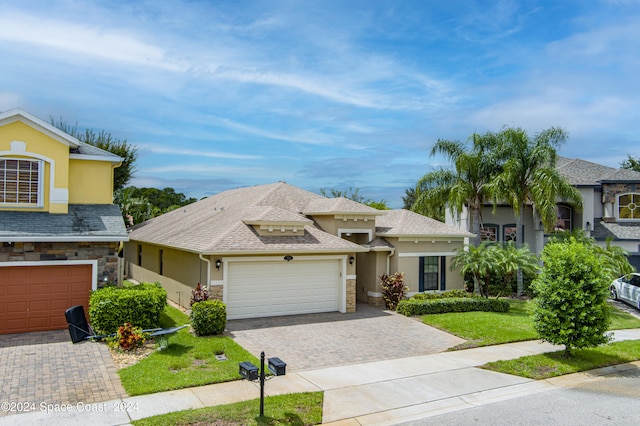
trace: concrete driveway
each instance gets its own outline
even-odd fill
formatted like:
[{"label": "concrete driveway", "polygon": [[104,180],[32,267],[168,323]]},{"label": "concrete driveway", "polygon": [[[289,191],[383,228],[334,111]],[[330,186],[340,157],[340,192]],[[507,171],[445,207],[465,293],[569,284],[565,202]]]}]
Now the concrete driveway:
[{"label": "concrete driveway", "polygon": [[464,340],[421,323],[416,320],[389,311],[363,304],[357,304],[357,313],[328,313],[235,320],[228,321],[226,333],[258,358],[262,350],[267,357],[278,357],[287,363],[287,371],[300,371],[328,367],[400,358],[437,353],[464,342]]},{"label": "concrete driveway", "polygon": [[[18,403],[29,411],[32,405],[38,412],[41,404],[59,404],[94,403],[126,397],[126,393],[122,387],[113,361],[106,345],[90,342],[72,344],[67,330],[0,335],[0,369],[1,403]],[[0,417],[19,413],[2,409],[0,413]]]}]

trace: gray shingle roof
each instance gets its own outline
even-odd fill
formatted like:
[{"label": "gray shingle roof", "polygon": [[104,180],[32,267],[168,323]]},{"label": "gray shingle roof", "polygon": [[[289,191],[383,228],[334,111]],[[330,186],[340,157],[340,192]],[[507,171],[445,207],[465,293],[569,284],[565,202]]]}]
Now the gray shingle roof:
[{"label": "gray shingle roof", "polygon": [[558,157],[556,168],[559,173],[566,177],[572,185],[581,186],[598,186],[604,182],[640,182],[640,172],[626,169],[618,169],[579,159],[572,159],[564,157]]},{"label": "gray shingle roof", "polygon": [[596,240],[603,241],[610,237],[611,237],[615,240],[640,240],[640,223],[636,222],[626,222],[608,223],[603,221],[599,221],[595,223],[592,235]]},{"label": "gray shingle roof", "polygon": [[387,211],[384,215],[376,218],[376,236],[431,236],[436,237],[440,236],[455,237],[474,237],[474,234],[458,229],[431,218],[404,209]]},{"label": "gray shingle roof", "polygon": [[128,241],[128,236],[119,206],[115,205],[69,205],[67,214],[52,214],[44,212],[0,211],[0,241],[28,241],[32,242],[51,241]]}]

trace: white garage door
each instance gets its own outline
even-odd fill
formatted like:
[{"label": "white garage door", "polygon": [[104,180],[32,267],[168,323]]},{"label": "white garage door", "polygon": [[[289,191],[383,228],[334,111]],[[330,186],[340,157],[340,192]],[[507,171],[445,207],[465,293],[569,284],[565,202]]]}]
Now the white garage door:
[{"label": "white garage door", "polygon": [[228,262],[228,270],[226,299],[227,309],[227,318],[232,319],[338,311],[341,288],[340,261],[336,259],[324,260],[293,260],[288,262],[283,260],[273,261]]}]

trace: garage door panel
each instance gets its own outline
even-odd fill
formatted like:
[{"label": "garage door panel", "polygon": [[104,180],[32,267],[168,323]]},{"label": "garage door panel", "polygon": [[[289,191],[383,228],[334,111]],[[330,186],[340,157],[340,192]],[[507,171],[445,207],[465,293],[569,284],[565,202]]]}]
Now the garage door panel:
[{"label": "garage door panel", "polygon": [[229,319],[333,311],[338,310],[341,289],[340,262],[336,259],[329,260],[295,260],[291,262],[279,261],[247,262],[228,262],[227,295],[226,299]]},{"label": "garage door panel", "polygon": [[92,279],[92,266],[88,264],[81,265],[57,265],[0,267],[0,304],[0,334],[15,333],[30,331],[41,331],[66,328],[66,321],[64,317],[64,312],[68,307],[76,305],[83,305],[87,311]]}]

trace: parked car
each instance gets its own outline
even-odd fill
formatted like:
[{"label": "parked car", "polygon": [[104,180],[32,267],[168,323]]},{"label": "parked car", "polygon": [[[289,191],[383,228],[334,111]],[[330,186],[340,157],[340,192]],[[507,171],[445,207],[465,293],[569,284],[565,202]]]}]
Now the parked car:
[{"label": "parked car", "polygon": [[632,273],[614,280],[613,281],[610,287],[611,298],[615,300],[620,299],[632,304],[640,309],[640,273]]}]

